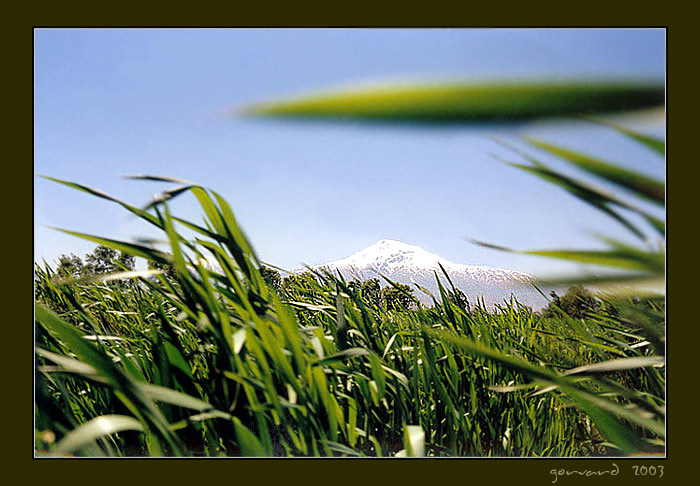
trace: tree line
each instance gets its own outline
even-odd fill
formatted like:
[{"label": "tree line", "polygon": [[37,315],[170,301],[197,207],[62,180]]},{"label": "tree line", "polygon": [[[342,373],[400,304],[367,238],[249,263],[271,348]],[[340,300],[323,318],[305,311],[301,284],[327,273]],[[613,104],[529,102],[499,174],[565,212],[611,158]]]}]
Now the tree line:
[{"label": "tree line", "polygon": [[[408,285],[400,284],[393,286],[381,287],[380,282],[376,277],[364,281],[353,280],[348,283],[348,287],[362,297],[364,302],[368,302],[377,307],[384,307],[390,309],[410,308],[414,305],[413,290]],[[299,274],[291,274],[283,278],[278,270],[263,265],[260,270],[263,278],[272,289],[280,295],[288,295],[292,293],[298,293],[307,294],[312,292],[315,287],[316,277],[313,273],[307,271]]]},{"label": "tree line", "polygon": [[130,271],[135,269],[135,258],[132,256],[105,246],[99,245],[91,252],[85,255],[84,260],[72,253],[69,255],[62,254],[58,260],[57,271],[59,275],[77,278],[85,277],[94,275],[107,274],[122,271]]},{"label": "tree line", "polygon": [[[62,254],[58,260],[57,273],[65,277],[80,278],[123,271],[135,270],[135,257],[99,244],[94,250],[81,258],[72,253],[68,255]],[[371,278],[363,281],[355,279],[348,283],[348,287],[365,301],[378,308],[397,309],[411,309],[416,305],[412,287],[402,284],[391,285],[382,287],[378,278]],[[537,313],[544,318],[567,316],[578,319],[583,318],[588,314],[600,311],[605,303],[581,285],[574,285],[561,297],[554,291],[549,292],[551,299],[547,306]],[[278,295],[290,297],[295,293],[309,295],[313,293],[317,283],[315,275],[309,271],[283,277],[277,269],[262,265],[260,269],[261,275],[266,282]],[[468,312],[471,310],[467,296],[460,289],[446,291],[447,297],[452,304]],[[174,279],[175,275],[173,268],[167,265],[149,262],[149,268],[163,271],[166,278]],[[608,305],[605,310],[611,314],[617,314],[617,307]],[[643,304],[643,299],[633,297],[629,302],[635,305]]]},{"label": "tree line", "polygon": [[[581,319],[604,310],[610,317],[628,313],[631,309],[663,305],[655,299],[650,300],[642,297],[631,297],[613,302],[603,300],[581,285],[573,285],[561,296],[555,291],[551,291],[549,304],[534,314],[544,318],[555,318],[566,317]],[[348,287],[359,295],[363,300],[379,308],[398,309],[411,309],[415,307],[415,297],[413,297],[413,289],[409,285],[399,284],[381,287],[379,278],[371,278],[363,281],[355,279],[348,283]],[[281,296],[288,295],[291,291],[309,295],[313,292],[316,277],[310,271],[299,274],[292,274],[283,278],[279,271],[263,265],[260,270],[263,278],[276,293]],[[473,310],[466,294],[459,289],[446,290],[446,296],[450,303],[468,313]]]}]

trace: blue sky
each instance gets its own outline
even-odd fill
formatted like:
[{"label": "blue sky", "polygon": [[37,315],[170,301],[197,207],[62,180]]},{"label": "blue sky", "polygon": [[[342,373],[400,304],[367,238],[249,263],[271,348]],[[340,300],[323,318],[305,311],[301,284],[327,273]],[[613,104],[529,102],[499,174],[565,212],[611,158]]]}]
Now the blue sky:
[{"label": "blue sky", "polygon": [[[121,179],[125,174],[160,174],[192,180],[212,188],[228,199],[261,259],[288,269],[342,258],[385,237],[419,245],[457,263],[482,264],[546,275],[569,267],[545,260],[501,253],[467,244],[469,237],[524,249],[598,247],[593,231],[633,242],[623,229],[553,186],[494,160],[490,152],[509,155],[489,138],[492,133],[511,140],[520,135],[532,136],[621,163],[663,179],[664,161],[606,128],[583,122],[541,121],[504,126],[475,124],[441,129],[234,118],[227,115],[231,109],[258,102],[356,82],[416,79],[628,78],[662,80],[665,74],[665,32],[660,29],[39,29],[35,31],[35,173],[79,182],[139,205],[167,185]],[[117,206],[37,177],[35,181],[35,260],[54,262],[61,253],[85,254],[95,246],[45,227],[52,226],[128,240],[154,233]],[[663,111],[614,119],[656,136],[665,136]],[[201,216],[193,197],[174,201],[174,212],[199,222]],[[543,157],[557,168],[568,170],[557,161]]]}]

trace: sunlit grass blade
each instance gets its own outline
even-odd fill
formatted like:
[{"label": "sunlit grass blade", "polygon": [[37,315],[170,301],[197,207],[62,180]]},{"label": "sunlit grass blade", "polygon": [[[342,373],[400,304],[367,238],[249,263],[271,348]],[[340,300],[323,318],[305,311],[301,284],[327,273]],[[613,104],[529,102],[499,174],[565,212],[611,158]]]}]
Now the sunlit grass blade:
[{"label": "sunlit grass blade", "polygon": [[329,447],[329,449],[340,454],[345,457],[362,457],[362,454],[356,450],[346,446],[340,443],[331,441],[323,441],[323,443]]},{"label": "sunlit grass blade", "polygon": [[213,410],[213,406],[204,401],[181,392],[160,386],[140,383],[135,385],[141,393],[153,400],[166,403],[177,406],[196,410],[202,412],[208,412]]},{"label": "sunlit grass blade", "polygon": [[576,166],[609,182],[629,190],[635,195],[640,196],[661,206],[665,205],[665,186],[663,182],[633,171],[625,169],[616,164],[614,164],[535,139],[527,137],[524,139],[531,144],[549,153],[557,156]]},{"label": "sunlit grass blade", "polygon": [[95,367],[80,361],[76,359],[54,353],[45,349],[40,348],[36,348],[35,351],[37,355],[49,360],[59,365],[61,370],[73,373],[77,373],[100,381],[105,381],[99,374]]},{"label": "sunlit grass blade", "polygon": [[58,228],[52,228],[52,229],[108,247],[130,255],[162,263],[171,263],[172,259],[170,255],[146,246],[136,244],[113,239],[100,237],[84,233]]},{"label": "sunlit grass blade", "polygon": [[[117,272],[106,274],[100,274],[83,276],[76,278],[72,278],[70,281],[79,283],[108,282],[138,278],[144,278],[162,274],[165,273],[161,270],[139,270],[135,271],[129,271]],[[69,280],[62,278],[60,279],[56,279],[56,283],[67,283]]]},{"label": "sunlit grass blade", "polygon": [[643,240],[646,239],[645,235],[634,225],[629,220],[613,209],[609,206],[612,204],[638,212],[643,212],[621,201],[610,194],[607,194],[598,189],[573,178],[557,172],[541,164],[537,166],[531,166],[510,162],[505,162],[512,166],[531,173],[544,180],[560,187],[572,195],[580,199],[606,214],[620,223],[637,237]]},{"label": "sunlit grass blade", "polygon": [[406,451],[406,455],[409,457],[421,457],[425,455],[425,433],[420,426],[408,425],[404,429],[404,447]]},{"label": "sunlit grass blade", "polygon": [[365,86],[315,94],[273,102],[261,103],[241,110],[242,115],[309,118],[320,117],[341,119],[348,118],[395,121],[434,122],[505,121],[542,117],[563,116],[620,111],[664,105],[664,84],[586,80],[573,82],[538,81],[473,83],[475,82],[443,82]]},{"label": "sunlit grass blade", "polygon": [[143,209],[147,210],[164,202],[169,201],[180,195],[185,193],[191,189],[196,186],[188,185],[180,186],[166,190],[161,193],[153,198],[150,202],[145,205]]},{"label": "sunlit grass blade", "polygon": [[144,431],[140,422],[132,417],[121,415],[104,415],[96,417],[68,433],[56,446],[55,452],[60,453],[78,453],[84,447],[103,437],[119,432],[128,430],[139,431]]},{"label": "sunlit grass blade", "polygon": [[[636,213],[645,219],[660,235],[665,235],[665,222],[638,207],[622,200],[607,192],[554,170],[523,150],[498,137],[490,137],[497,143],[509,149],[519,155],[532,164],[530,166],[512,162],[492,153],[492,157],[506,164],[534,174],[544,180],[562,188],[574,196],[590,204],[617,220],[640,238],[644,239],[640,231],[619,213],[613,210],[610,206],[614,205]],[[638,194],[634,194],[639,197],[643,197]]]},{"label": "sunlit grass blade", "polygon": [[[587,375],[614,372],[624,370],[628,370],[646,367],[660,367],[665,365],[665,358],[662,356],[646,356],[642,357],[624,358],[610,360],[587,365],[580,366],[567,370],[561,374],[562,376],[583,375]],[[536,396],[556,389],[557,385],[551,385],[532,394],[531,396]],[[514,389],[519,387],[509,387]]]},{"label": "sunlit grass blade", "polygon": [[344,361],[355,357],[367,355],[371,353],[367,350],[368,349],[355,347],[356,348],[349,348],[322,359],[318,360],[313,363],[314,366],[318,366],[340,361]]},{"label": "sunlit grass blade", "polygon": [[648,294],[664,294],[666,282],[664,274],[652,274],[645,272],[630,272],[606,274],[592,273],[588,272],[573,276],[552,277],[540,279],[539,283],[544,286],[581,285],[589,285],[594,287],[597,292],[617,296],[642,296]]},{"label": "sunlit grass blade", "polygon": [[476,240],[469,240],[475,244],[488,248],[519,254],[561,259],[571,261],[619,268],[657,273],[663,272],[665,268],[665,257],[663,253],[648,253],[636,251],[632,248],[615,248],[608,250],[517,250]]},{"label": "sunlit grass blade", "polygon": [[167,176],[149,175],[143,174],[141,175],[138,174],[134,175],[128,175],[122,176],[126,179],[141,180],[172,183],[185,185],[186,186],[197,186],[197,184],[191,181],[179,178]]},{"label": "sunlit grass blade", "polygon": [[606,125],[636,141],[644,145],[655,152],[661,155],[665,155],[665,140],[643,134],[639,132],[604,119],[589,117],[589,119],[597,123]]},{"label": "sunlit grass blade", "polygon": [[663,272],[663,255],[651,255],[647,258],[618,250],[537,250],[531,251],[519,252],[524,254],[547,257],[598,265],[602,265],[634,270],[642,270],[656,273]]},{"label": "sunlit grass blade", "polygon": [[144,210],[124,202],[99,190],[80,184],[62,180],[42,175],[41,177],[51,181],[59,183],[67,186],[87,193],[109,201],[117,203],[132,213],[160,228],[161,227],[156,217],[148,213]]},{"label": "sunlit grass blade", "polygon": [[660,236],[665,237],[666,233],[666,227],[665,222],[661,219],[646,213],[642,213],[641,215],[656,231]]},{"label": "sunlit grass blade", "polygon": [[564,376],[597,373],[602,373],[614,371],[634,369],[638,368],[654,366],[661,366],[665,364],[665,358],[661,356],[649,356],[647,357],[639,357],[618,359],[581,366],[568,370],[563,373]]}]

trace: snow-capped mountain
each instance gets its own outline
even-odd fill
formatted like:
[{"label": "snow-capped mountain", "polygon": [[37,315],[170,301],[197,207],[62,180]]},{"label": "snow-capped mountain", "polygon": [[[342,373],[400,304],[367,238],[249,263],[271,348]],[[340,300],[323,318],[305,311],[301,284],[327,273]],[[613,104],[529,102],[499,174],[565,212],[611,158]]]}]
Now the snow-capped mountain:
[{"label": "snow-capped mountain", "polygon": [[438,262],[443,266],[456,287],[464,292],[472,304],[482,296],[489,308],[515,295],[519,302],[537,309],[546,305],[546,301],[532,286],[533,277],[521,272],[476,265],[470,265],[454,263],[415,245],[406,244],[396,240],[382,239],[376,243],[346,258],[316,266],[333,272],[340,271],[346,280],[378,278],[383,287],[387,283],[378,276],[381,274],[396,282],[410,285],[414,290],[414,295],[425,304],[432,304],[432,299],[416,288],[415,283],[429,290],[440,301],[440,295],[435,276],[435,271],[446,289],[450,288],[446,278],[438,266]]}]

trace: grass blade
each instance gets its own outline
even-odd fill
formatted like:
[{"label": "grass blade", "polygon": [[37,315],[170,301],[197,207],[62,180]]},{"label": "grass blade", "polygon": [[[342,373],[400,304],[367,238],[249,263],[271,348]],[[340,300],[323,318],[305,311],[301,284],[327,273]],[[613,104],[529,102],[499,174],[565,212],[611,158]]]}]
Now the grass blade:
[{"label": "grass blade", "polygon": [[331,363],[340,361],[344,361],[355,357],[362,356],[370,354],[368,350],[364,348],[354,347],[339,352],[332,355],[319,360],[315,361],[312,366],[318,366],[325,365]]},{"label": "grass blade", "polygon": [[72,188],[79,190],[106,200],[117,203],[132,213],[158,227],[162,228],[157,218],[143,210],[122,201],[96,189],[80,184],[41,175],[42,178],[65,185]]},{"label": "grass blade", "polygon": [[588,119],[595,122],[609,126],[620,133],[644,145],[660,155],[665,155],[665,140],[643,134],[625,127],[619,125],[609,121],[590,117]]},{"label": "grass blade", "polygon": [[140,383],[137,387],[141,393],[153,400],[163,402],[181,407],[192,409],[202,412],[209,412],[214,410],[211,404],[181,392],[160,386]]},{"label": "grass blade", "polygon": [[574,196],[582,200],[616,220],[636,236],[643,240],[647,239],[643,233],[619,213],[610,207],[611,204],[641,212],[616,198],[582,182],[557,172],[541,164],[538,166],[531,166],[509,162],[505,162],[512,166],[531,173],[544,180],[554,184],[562,188]]},{"label": "grass blade", "polygon": [[77,453],[85,446],[92,443],[98,439],[118,432],[127,430],[144,431],[140,422],[132,417],[121,415],[103,415],[92,419],[84,424],[66,434],[62,440],[56,445],[56,453]]},{"label": "grass blade", "polygon": [[241,449],[242,455],[254,457],[264,457],[269,455],[262,444],[254,434],[235,416],[233,419],[236,435]]},{"label": "grass blade", "polygon": [[557,156],[576,166],[609,182],[624,188],[639,196],[662,206],[665,204],[665,183],[639,173],[622,168],[618,165],[607,162],[528,137],[524,140],[549,153]]},{"label": "grass blade", "polygon": [[647,253],[631,249],[615,248],[608,250],[516,250],[493,244],[476,240],[469,240],[475,244],[488,248],[519,254],[561,259],[597,265],[609,266],[620,268],[643,271],[653,273],[663,273],[665,268],[665,257],[663,253]]},{"label": "grass blade", "polygon": [[654,83],[605,82],[588,80],[577,82],[496,82],[484,83],[452,82],[393,85],[353,88],[255,105],[242,110],[241,114],[249,116],[273,116],[278,117],[352,119],[441,123],[479,121],[501,121],[619,111],[663,105],[665,101],[664,85]]},{"label": "grass blade", "polygon": [[425,454],[425,433],[420,426],[408,425],[404,429],[404,447],[406,451],[406,455],[409,457],[423,457]]},{"label": "grass blade", "polygon": [[161,263],[171,263],[172,259],[171,256],[152,248],[127,242],[91,235],[84,233],[72,231],[53,227],[49,227],[55,230],[102,245],[106,246],[130,255]]},{"label": "grass blade", "polygon": [[648,357],[642,357],[626,358],[613,360],[581,366],[568,370],[562,374],[566,376],[577,374],[584,374],[599,373],[632,369],[653,366],[660,366],[665,364],[665,358],[661,356],[650,356]]}]

